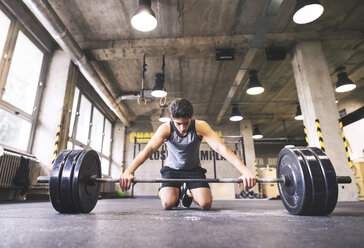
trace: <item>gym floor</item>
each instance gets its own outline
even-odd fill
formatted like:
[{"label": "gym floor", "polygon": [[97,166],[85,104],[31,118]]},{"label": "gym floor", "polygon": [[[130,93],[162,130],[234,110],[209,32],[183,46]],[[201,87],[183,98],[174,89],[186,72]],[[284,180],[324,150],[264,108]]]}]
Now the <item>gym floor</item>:
[{"label": "gym floor", "polygon": [[217,200],[213,202],[213,208],[208,211],[199,210],[193,204],[190,209],[178,208],[168,211],[162,209],[159,200],[155,198],[139,198],[135,199],[126,198],[122,199],[109,199],[99,200],[94,210],[89,214],[58,214],[48,202],[0,203],[0,247],[114,247],[265,247],[364,247],[364,202],[339,202],[331,216],[321,217],[291,216],[285,209],[280,200],[254,200],[240,199],[228,201]]}]

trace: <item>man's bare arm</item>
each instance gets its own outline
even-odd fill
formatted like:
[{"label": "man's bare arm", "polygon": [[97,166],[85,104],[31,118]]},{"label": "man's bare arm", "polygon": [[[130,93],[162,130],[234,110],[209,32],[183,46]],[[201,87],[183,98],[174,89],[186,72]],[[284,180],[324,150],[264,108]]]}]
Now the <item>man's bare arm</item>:
[{"label": "man's bare arm", "polygon": [[253,175],[247,168],[244,164],[224,143],[220,138],[205,121],[196,121],[196,130],[197,134],[203,136],[208,144],[210,145],[212,149],[221,155],[230,163],[242,174],[242,178],[244,181],[244,186],[247,188],[253,187],[257,181]]},{"label": "man's bare arm", "polygon": [[135,178],[135,177],[131,175],[134,173],[136,169],[148,159],[153,153],[157,151],[159,147],[163,144],[164,140],[169,136],[170,132],[170,128],[169,123],[164,123],[158,128],[156,132],[145,147],[135,158],[125,171],[120,177],[120,186],[123,191],[125,191],[129,189],[131,185],[131,180]]}]

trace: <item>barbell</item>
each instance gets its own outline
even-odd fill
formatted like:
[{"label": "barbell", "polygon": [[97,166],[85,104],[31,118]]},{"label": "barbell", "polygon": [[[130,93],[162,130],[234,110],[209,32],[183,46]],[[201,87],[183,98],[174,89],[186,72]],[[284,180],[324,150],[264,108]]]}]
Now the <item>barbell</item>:
[{"label": "barbell", "polygon": [[[297,215],[328,215],[333,211],[336,205],[338,196],[338,183],[351,183],[351,178],[347,176],[336,176],[333,165],[324,152],[317,148],[313,147],[303,147],[295,148],[283,148],[278,155],[277,166],[277,178],[258,178],[256,182],[263,183],[277,183],[281,198],[284,205],[290,214]],[[49,177],[42,176],[37,179],[38,183],[48,183],[50,199],[55,210],[61,213],[90,213],[97,203],[101,183],[118,183],[120,179],[115,179],[111,178],[107,179],[101,177],[101,164],[98,154],[93,150],[66,150],[61,152],[54,162],[52,170]],[[131,181],[135,183],[189,182],[226,183],[243,183],[241,179],[227,179],[135,179]]]}]

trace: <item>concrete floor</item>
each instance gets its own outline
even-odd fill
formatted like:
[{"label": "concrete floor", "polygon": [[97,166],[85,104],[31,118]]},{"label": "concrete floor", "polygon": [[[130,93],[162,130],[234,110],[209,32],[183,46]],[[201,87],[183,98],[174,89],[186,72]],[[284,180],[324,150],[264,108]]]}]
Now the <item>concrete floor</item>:
[{"label": "concrete floor", "polygon": [[364,202],[340,202],[330,217],[306,217],[289,215],[279,200],[252,200],[214,201],[212,211],[201,211],[196,208],[188,209],[179,208],[171,211],[162,210],[158,199],[109,199],[99,201],[93,211],[89,214],[57,214],[49,202],[0,203],[0,247],[32,247],[36,248],[45,247],[166,247],[303,247],[364,247]]}]

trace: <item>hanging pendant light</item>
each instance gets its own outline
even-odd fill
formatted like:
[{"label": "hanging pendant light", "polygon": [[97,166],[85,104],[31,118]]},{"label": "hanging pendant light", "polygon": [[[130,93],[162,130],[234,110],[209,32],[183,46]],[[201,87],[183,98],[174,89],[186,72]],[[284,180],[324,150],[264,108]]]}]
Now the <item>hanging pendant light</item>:
[{"label": "hanging pendant light", "polygon": [[153,11],[151,8],[151,0],[139,0],[139,7],[138,9],[132,18],[131,21],[132,26],[137,30],[143,32],[147,32],[151,31],[155,29],[157,25],[157,20]]},{"label": "hanging pendant light", "polygon": [[297,2],[294,10],[293,21],[298,24],[306,24],[312,22],[317,19],[321,16],[324,10],[323,6],[320,4],[319,0],[297,0]]},{"label": "hanging pendant light", "polygon": [[264,93],[264,89],[258,80],[257,74],[257,70],[250,70],[249,72],[250,76],[248,85],[248,89],[246,90],[247,94],[252,95],[257,95],[262,93],[263,91]]},{"label": "hanging pendant light", "polygon": [[345,71],[345,67],[343,66],[336,68],[335,72],[339,73],[337,75],[338,79],[335,91],[341,93],[350,91],[356,88],[356,86],[353,82],[353,81],[349,79],[346,72]]},{"label": "hanging pendant light", "polygon": [[259,139],[263,138],[263,136],[260,131],[258,125],[255,125],[253,132],[253,134],[252,138],[255,139]]},{"label": "hanging pendant light", "polygon": [[239,111],[237,105],[238,104],[232,104],[232,112],[230,117],[230,121],[240,121],[244,118],[243,117]]},{"label": "hanging pendant light", "polygon": [[155,97],[165,97],[167,94],[167,92],[164,87],[164,75],[162,73],[158,73],[157,72],[156,77],[155,85],[152,90],[151,95]]},{"label": "hanging pendant light", "polygon": [[155,97],[160,97],[158,98],[165,97],[167,94],[167,92],[165,88],[164,89],[165,69],[165,56],[163,53],[162,60],[162,73],[157,73],[156,75],[156,79],[154,88],[152,90],[151,95]]},{"label": "hanging pendant light", "polygon": [[162,108],[162,110],[159,120],[161,122],[169,122],[171,120],[169,116],[166,108],[164,108],[166,107]]},{"label": "hanging pendant light", "polygon": [[304,120],[304,116],[302,114],[300,107],[300,105],[297,105],[296,116],[295,115],[295,120]]}]

